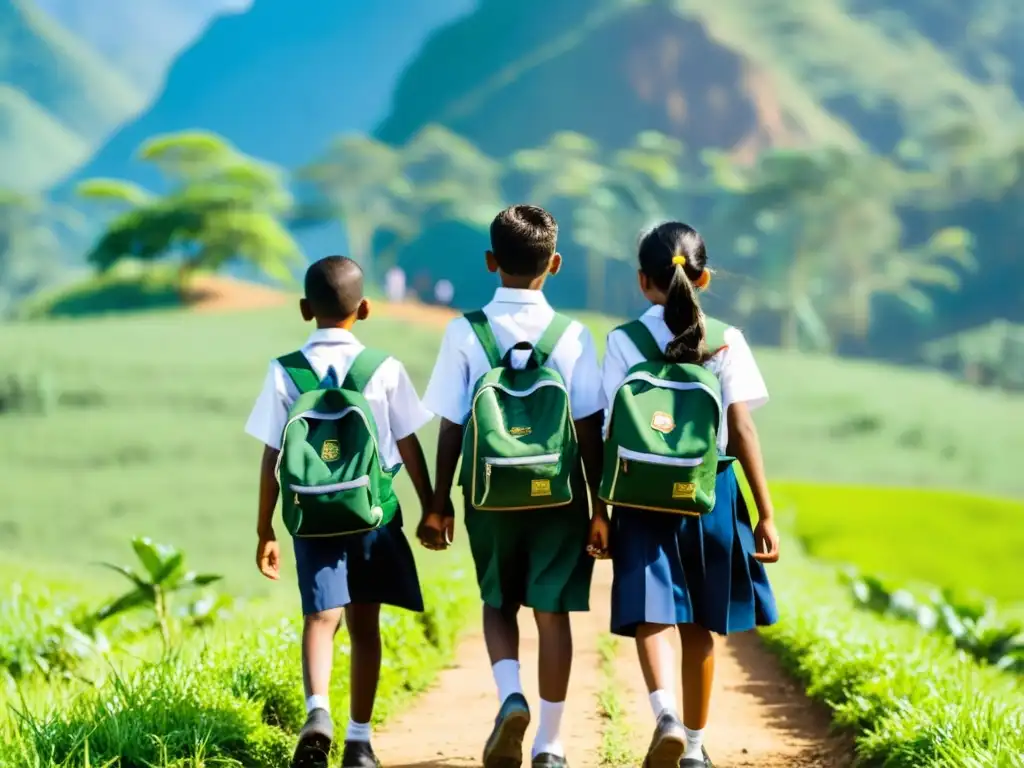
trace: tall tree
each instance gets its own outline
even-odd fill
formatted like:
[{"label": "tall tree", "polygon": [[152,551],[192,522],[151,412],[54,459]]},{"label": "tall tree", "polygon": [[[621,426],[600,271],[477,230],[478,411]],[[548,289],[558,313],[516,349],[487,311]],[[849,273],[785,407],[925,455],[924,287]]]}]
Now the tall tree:
[{"label": "tall tree", "polygon": [[413,185],[405,172],[405,159],[401,150],[360,133],[338,137],[318,159],[298,171],[296,178],[311,189],[311,197],[302,208],[304,222],[314,224],[334,220],[343,226],[347,237],[349,254],[371,275],[374,270],[374,241],[379,233],[389,232],[401,239],[411,239],[419,229],[413,206]]},{"label": "tall tree", "polygon": [[148,261],[169,258],[179,261],[179,286],[183,291],[196,270],[217,270],[235,259],[252,264],[271,277],[286,283],[293,279],[292,266],[302,263],[301,251],[281,221],[293,204],[280,171],[241,153],[220,136],[205,132],[186,132],[155,137],[139,147],[138,158],[159,168],[170,186],[170,192],[159,196],[124,181],[96,178],[82,183],[77,190],[83,198],[122,206],[88,256],[90,263],[105,270],[126,257]]}]

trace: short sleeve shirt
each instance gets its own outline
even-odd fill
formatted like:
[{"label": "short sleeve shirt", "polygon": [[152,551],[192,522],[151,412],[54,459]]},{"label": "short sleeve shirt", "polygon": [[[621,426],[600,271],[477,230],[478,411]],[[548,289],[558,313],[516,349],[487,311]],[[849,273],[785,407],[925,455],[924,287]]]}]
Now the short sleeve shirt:
[{"label": "short sleeve shirt", "polygon": [[[451,321],[446,331],[424,399],[425,408],[453,423],[462,424],[466,421],[474,385],[491,367],[486,355],[467,319],[460,317]],[[573,321],[554,348],[547,364],[561,375],[568,389],[573,420],[580,420],[604,409],[595,343],[589,329],[577,321]],[[499,288],[492,301],[483,308],[502,354],[519,342],[536,343],[556,315],[541,291]],[[522,364],[526,361],[513,359],[513,364]]]},{"label": "short sleeve shirt", "polygon": [[[388,358],[372,376],[364,391],[377,425],[381,459],[389,468],[402,463],[396,442],[414,433],[431,420],[432,415],[423,405],[403,365],[395,358]],[[282,435],[289,409],[299,395],[293,381],[275,359],[270,364],[263,386],[245,426],[246,432],[273,449],[280,449]],[[352,363],[364,347],[351,332],[341,329],[319,329],[313,332],[301,350],[318,376],[325,379],[332,368],[338,381],[343,381]]]},{"label": "short sleeve shirt", "polygon": [[[745,403],[750,410],[755,410],[768,402],[769,397],[767,387],[749,346],[741,331],[730,327],[725,334],[726,348],[708,361],[704,367],[716,375],[721,385],[724,409],[735,403]],[[602,375],[602,386],[606,403],[610,404],[630,368],[645,359],[622,330],[614,330],[608,335]],[[664,351],[674,336],[665,323],[662,306],[653,306],[639,318],[651,333],[661,350]],[[728,443],[727,425],[719,436],[719,449],[724,452]]]}]

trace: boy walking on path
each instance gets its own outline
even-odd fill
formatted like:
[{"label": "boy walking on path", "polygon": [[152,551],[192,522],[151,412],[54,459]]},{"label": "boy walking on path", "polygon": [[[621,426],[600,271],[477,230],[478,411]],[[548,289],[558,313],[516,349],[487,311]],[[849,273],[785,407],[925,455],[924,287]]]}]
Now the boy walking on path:
[{"label": "boy walking on path", "polygon": [[[564,455],[572,456],[570,501],[562,506],[540,504],[558,480],[532,480],[538,508],[509,506],[497,512],[492,505],[503,490],[490,487],[492,465],[485,467],[489,506],[471,492],[467,457],[463,457],[466,527],[482,597],[484,633],[500,704],[494,728],[484,747],[484,768],[518,768],[522,760],[522,741],[531,716],[520,682],[518,613],[521,606],[533,608],[539,636],[540,721],[531,757],[534,768],[561,768],[567,764],[559,732],[568,686],[573,652],[569,612],[588,610],[593,563],[587,552],[590,507],[582,470],[584,466],[597,513],[603,514],[603,505],[597,497],[602,455],[601,434],[603,407],[598,361],[591,333],[581,324],[556,314],[541,292],[546,278],[559,272],[562,257],[556,252],[557,224],[547,210],[519,204],[502,211],[491,224],[491,249],[486,255],[487,270],[500,276],[501,286],[481,312],[453,320],[448,326],[423,403],[441,417],[434,502],[419,532],[425,546],[440,550],[452,542],[455,524],[447,505],[477,382],[503,359],[514,369],[523,369],[531,360],[556,372],[567,391],[576,446]],[[535,423],[502,430],[527,444]],[[523,460],[494,458],[494,484],[501,484],[499,468],[522,464]]]},{"label": "boy walking on path", "polygon": [[[300,596],[304,619],[302,659],[308,719],[300,735],[293,766],[326,768],[333,737],[329,695],[335,635],[344,616],[350,636],[351,653],[350,710],[342,761],[344,768],[374,768],[378,764],[370,744],[372,711],[381,667],[380,606],[385,604],[422,612],[423,602],[412,553],[402,530],[402,513],[388,481],[376,510],[395,510],[391,521],[364,533],[293,539]],[[316,328],[298,354],[283,358],[308,369],[309,380],[330,388],[355,379],[359,367],[367,381],[359,383],[376,425],[375,435],[380,461],[392,474],[405,465],[425,513],[433,498],[426,461],[415,432],[433,417],[422,404],[402,364],[393,358],[371,354],[360,358],[365,349],[351,331],[355,323],[370,316],[370,303],[363,295],[363,272],[353,260],[333,255],[311,265],[305,275],[305,296],[299,305],[304,320],[316,322]],[[275,580],[280,578],[280,548],[272,523],[280,491],[276,469],[291,406],[307,388],[300,387],[290,366],[273,360],[245,430],[265,444],[260,473],[257,566],[266,577]],[[326,462],[341,460],[349,447],[328,439],[318,453]],[[355,366],[357,359],[373,358],[377,367],[369,373],[366,363]]]}]

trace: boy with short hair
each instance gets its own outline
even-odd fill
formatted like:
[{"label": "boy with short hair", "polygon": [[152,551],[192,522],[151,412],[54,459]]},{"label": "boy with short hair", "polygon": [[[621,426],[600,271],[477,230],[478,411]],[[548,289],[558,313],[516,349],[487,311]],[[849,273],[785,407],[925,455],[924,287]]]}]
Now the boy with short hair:
[{"label": "boy with short hair", "polygon": [[[533,768],[562,768],[567,765],[559,731],[571,671],[572,645],[569,612],[588,610],[593,560],[587,553],[590,511],[579,465],[574,469],[574,501],[567,507],[505,511],[475,510],[466,496],[466,526],[482,597],[484,632],[501,707],[484,751],[484,768],[518,768],[522,760],[522,740],[531,716],[520,683],[518,612],[521,605],[534,609],[539,635],[540,722],[532,753]],[[518,204],[500,212],[491,225],[491,250],[486,253],[487,270],[500,276],[501,286],[483,311],[501,354],[524,342],[536,346],[556,315],[541,292],[546,278],[560,271],[561,257],[556,251],[557,225],[550,213],[538,207]],[[454,536],[454,519],[447,507],[475,383],[492,367],[487,353],[466,317],[449,323],[424,400],[426,407],[441,417],[433,507],[420,528],[420,539],[430,548],[443,549]],[[603,403],[598,362],[592,335],[581,323],[572,320],[544,363],[559,373],[567,389],[580,452],[595,508],[604,508],[596,493],[601,476]],[[512,349],[512,363],[517,368],[527,362]]]},{"label": "boy with short hair", "polygon": [[[385,604],[422,612],[423,602],[412,553],[403,532],[400,508],[390,523],[370,532],[320,538],[293,538],[303,617],[302,660],[308,719],[301,732],[292,765],[326,768],[333,737],[329,695],[335,634],[345,613],[351,644],[350,718],[346,733],[342,764],[346,768],[375,768],[378,764],[370,744],[370,723],[381,664],[380,605]],[[310,265],[305,277],[305,295],[300,302],[301,317],[317,325],[301,351],[317,379],[342,382],[364,347],[350,331],[356,322],[370,317],[370,301],[363,296],[363,273],[356,261],[340,256],[329,256]],[[376,421],[380,460],[387,467],[406,466],[425,514],[433,498],[426,460],[415,432],[433,417],[423,406],[401,362],[389,357],[368,377],[363,393]],[[279,361],[273,360],[245,430],[265,444],[260,476],[257,565],[266,578],[279,579],[280,549],[271,523],[280,491],[275,470],[290,407],[301,393]]]}]

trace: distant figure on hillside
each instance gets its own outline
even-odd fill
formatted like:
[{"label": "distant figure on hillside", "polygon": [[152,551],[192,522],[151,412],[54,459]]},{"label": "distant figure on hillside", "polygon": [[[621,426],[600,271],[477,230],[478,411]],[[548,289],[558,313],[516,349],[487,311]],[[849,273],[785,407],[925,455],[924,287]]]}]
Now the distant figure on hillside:
[{"label": "distant figure on hillside", "polygon": [[389,302],[396,303],[404,301],[406,296],[406,274],[400,267],[394,266],[388,270],[385,276],[385,295]]},{"label": "distant figure on hillside", "polygon": [[434,298],[437,304],[444,306],[450,306],[454,297],[454,288],[451,282],[446,279],[442,279],[435,284],[434,293]]},{"label": "distant figure on hillside", "polygon": [[[310,265],[305,277],[305,295],[300,304],[303,319],[317,324],[303,348],[271,362],[262,390],[244,429],[264,444],[259,487],[257,565],[262,574],[273,581],[280,577],[281,553],[272,522],[283,484],[282,517],[292,539],[303,616],[302,661],[307,713],[292,765],[301,768],[326,768],[334,736],[329,697],[335,636],[345,615],[350,647],[350,710],[341,762],[342,768],[378,768],[370,742],[372,715],[381,666],[380,610],[382,603],[420,613],[424,607],[413,554],[402,529],[402,513],[391,480],[403,465],[420,500],[431,500],[433,493],[424,455],[415,432],[431,420],[402,364],[386,353],[365,348],[351,331],[354,325],[370,316],[370,303],[363,295],[363,271],[352,259],[333,255]],[[334,418],[315,417],[333,411]]]}]

